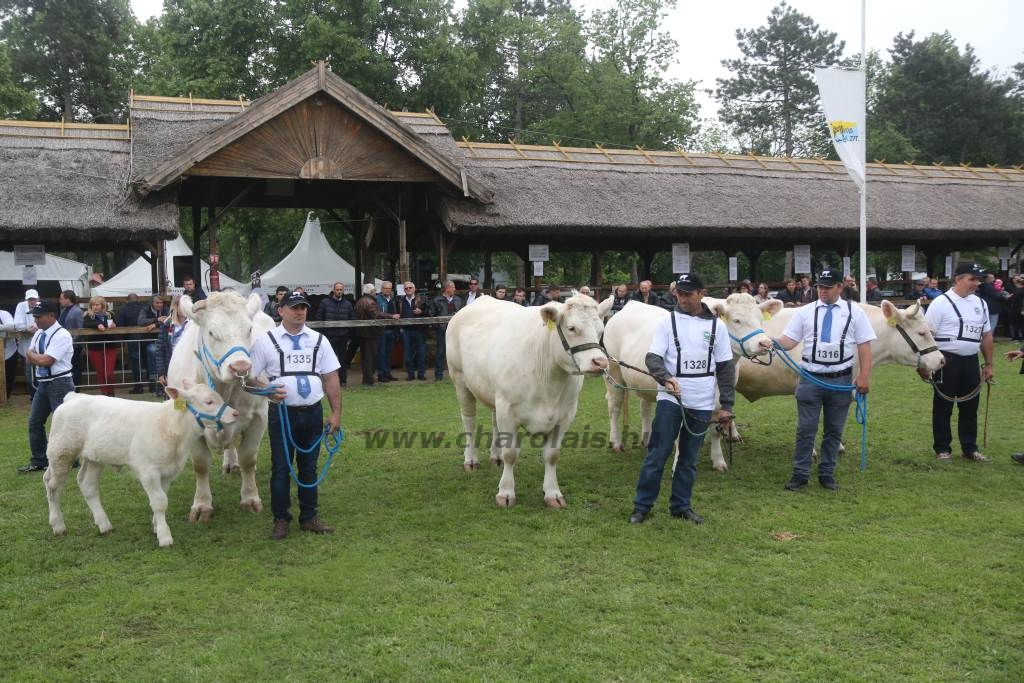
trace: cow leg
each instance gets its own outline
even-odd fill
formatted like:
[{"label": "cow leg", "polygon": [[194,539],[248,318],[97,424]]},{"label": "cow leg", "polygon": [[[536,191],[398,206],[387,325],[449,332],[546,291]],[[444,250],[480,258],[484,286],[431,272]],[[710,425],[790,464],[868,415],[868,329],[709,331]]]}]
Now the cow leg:
[{"label": "cow leg", "polygon": [[266,414],[256,414],[244,432],[237,450],[238,463],[241,475],[240,502],[240,508],[254,512],[260,512],[263,508],[256,481],[256,465],[258,449],[267,425]]},{"label": "cow leg", "polygon": [[46,492],[49,509],[49,523],[55,535],[62,535],[66,533],[65,521],[60,506],[61,494],[70,470],[70,463],[64,462],[63,458],[53,458],[43,476],[43,481]]},{"label": "cow leg", "polygon": [[656,399],[652,399],[646,396],[642,396],[640,401],[641,413],[641,443],[644,448],[649,444],[652,431],[653,409],[656,403]]},{"label": "cow leg", "polygon": [[235,447],[231,446],[224,449],[223,451],[222,470],[224,474],[236,474],[240,473],[239,458],[239,454]]},{"label": "cow leg", "polygon": [[479,465],[474,439],[476,424],[476,399],[466,386],[461,371],[451,368],[450,372],[456,391],[466,442],[464,450],[464,458],[463,469],[468,472],[477,469]]},{"label": "cow leg", "polygon": [[[624,446],[620,429],[620,422],[625,391],[614,386],[606,377],[606,397],[610,425],[609,438],[609,445],[615,452],[620,453],[624,451]],[[621,380],[613,367],[608,370],[615,381],[621,384]]]},{"label": "cow leg", "polygon": [[157,538],[160,547],[167,547],[173,544],[173,539],[166,521],[166,514],[168,499],[163,485],[163,481],[158,471],[151,470],[143,473],[139,476],[140,483],[148,495],[151,509],[153,513],[152,520],[152,526]]},{"label": "cow leg", "polygon": [[496,466],[502,463],[500,450],[498,446],[498,427],[496,413],[496,411],[492,413],[492,439],[490,449],[490,462],[492,466]]},{"label": "cow leg", "polygon": [[193,503],[189,513],[189,521],[194,522],[200,521],[205,522],[209,521],[213,514],[212,495],[209,478],[209,473],[211,462],[211,454],[204,440],[200,440],[197,446],[193,449],[192,458],[196,481],[196,488]]},{"label": "cow leg", "polygon": [[508,435],[509,439],[501,439],[502,443],[509,443],[503,447],[499,445],[499,455],[503,468],[495,501],[498,507],[512,507],[516,504],[514,473],[514,468],[519,452],[519,447],[516,425],[511,417],[509,406],[498,403],[495,406],[496,423],[498,431],[494,439],[498,441],[497,434]]},{"label": "cow leg", "polygon": [[550,508],[566,508],[566,502],[559,488],[557,477],[557,464],[559,459],[562,434],[561,426],[556,426],[554,431],[550,434],[550,443],[546,442],[543,453],[545,469],[543,486],[545,503]]},{"label": "cow leg", "polygon": [[713,467],[716,471],[723,472],[727,471],[728,467],[723,455],[722,444],[723,435],[717,429],[713,428],[708,431],[707,440],[709,441],[710,455]]},{"label": "cow leg", "polygon": [[78,485],[85,500],[93,515],[94,521],[101,534],[107,535],[112,532],[113,527],[102,506],[99,493],[99,477],[102,471],[103,465],[98,463],[92,462],[83,458],[77,478]]}]

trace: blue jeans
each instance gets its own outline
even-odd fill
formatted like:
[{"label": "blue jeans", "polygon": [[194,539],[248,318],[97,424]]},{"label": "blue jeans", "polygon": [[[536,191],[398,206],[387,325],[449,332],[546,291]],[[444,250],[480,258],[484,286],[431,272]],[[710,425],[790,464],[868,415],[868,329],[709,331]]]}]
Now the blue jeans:
[{"label": "blue jeans", "polygon": [[65,376],[50,381],[38,383],[32,402],[29,415],[28,429],[31,454],[30,464],[48,466],[47,450],[48,442],[45,430],[46,420],[61,404],[67,394],[74,391],[74,385],[71,376]]},{"label": "blue jeans", "polygon": [[435,377],[438,381],[443,379],[446,365],[446,326],[435,326],[436,342],[435,365]]},{"label": "blue jeans", "polygon": [[669,505],[670,512],[680,512],[691,507],[692,490],[696,477],[698,455],[708,428],[712,411],[685,409],[687,429],[683,429],[683,414],[678,403],[672,401],[658,400],[652,425],[652,431],[645,460],[641,468],[634,504],[636,510],[648,512],[652,509],[659,493],[665,465],[678,438],[679,458],[672,479],[672,489]]},{"label": "blue jeans", "polygon": [[404,350],[404,362],[408,379],[412,379],[416,376],[423,377],[425,373],[425,361],[426,347],[424,329],[420,328],[407,328],[402,331]]},{"label": "blue jeans", "polygon": [[[805,479],[809,477],[815,438],[818,427],[819,415],[823,413],[823,433],[818,471],[819,477],[833,475],[843,431],[853,396],[853,392],[842,392],[825,389],[802,378],[796,387],[795,396],[797,401],[798,415],[793,474],[797,477]],[[852,373],[840,377],[823,379],[825,383],[842,385],[851,384]]]},{"label": "blue jeans", "polygon": [[158,376],[158,372],[156,358],[156,342],[147,342],[145,346],[147,365],[147,379],[154,382]]},{"label": "blue jeans", "polygon": [[142,380],[142,369],[140,361],[141,351],[140,347],[147,342],[134,339],[127,341],[127,349],[133,384],[141,384]]},{"label": "blue jeans", "polygon": [[[289,460],[294,461],[299,481],[309,484],[316,480],[319,448],[311,453],[304,453],[296,448],[286,455],[282,438],[282,426],[277,405],[271,405],[269,412],[269,428],[271,452],[271,476],[270,483],[271,507],[274,519],[285,519],[291,522],[290,502],[291,481],[288,464]],[[323,410],[320,404],[305,408],[287,408],[293,443],[307,449],[323,432]],[[308,521],[317,515],[317,487],[298,487],[299,513],[299,523]]]},{"label": "blue jeans", "polygon": [[391,375],[390,357],[395,343],[395,331],[390,329],[385,329],[381,338],[378,349],[377,366],[377,373],[379,379]]}]

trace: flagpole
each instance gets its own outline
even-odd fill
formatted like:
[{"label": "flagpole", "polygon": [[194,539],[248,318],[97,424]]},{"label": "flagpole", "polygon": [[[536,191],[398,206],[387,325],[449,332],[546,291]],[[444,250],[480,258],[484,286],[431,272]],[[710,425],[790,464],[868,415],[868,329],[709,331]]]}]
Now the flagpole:
[{"label": "flagpole", "polygon": [[[867,169],[867,158],[864,162],[864,180],[860,188],[860,228],[859,232],[860,272],[860,283],[861,301],[866,301],[867,291],[867,242],[866,209]],[[866,0],[862,0],[862,24],[861,39],[862,45],[860,61],[860,68],[864,76],[865,98],[865,104],[867,100],[866,49]],[[864,130],[860,132],[864,136],[866,152],[866,128],[866,110],[864,116]]]}]

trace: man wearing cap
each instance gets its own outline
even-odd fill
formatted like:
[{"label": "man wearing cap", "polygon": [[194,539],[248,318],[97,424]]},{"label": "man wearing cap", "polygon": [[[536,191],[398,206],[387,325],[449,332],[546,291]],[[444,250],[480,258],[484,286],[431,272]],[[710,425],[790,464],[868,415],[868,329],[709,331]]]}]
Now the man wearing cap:
[{"label": "man wearing cap", "polygon": [[[281,324],[258,338],[252,349],[252,377],[265,372],[270,381],[279,385],[275,400],[284,402],[288,424],[283,424],[278,408],[271,408],[269,415],[269,428],[272,464],[270,488],[274,525],[270,537],[278,541],[288,535],[291,518],[289,463],[294,460],[299,481],[307,485],[316,481],[319,446],[311,454],[300,450],[311,446],[324,432],[324,419],[321,400],[326,393],[331,409],[327,424],[327,433],[335,432],[339,429],[342,404],[342,392],[337,371],[340,364],[331,345],[324,336],[305,325],[310,306],[305,296],[296,291],[284,299],[279,309],[282,320]],[[298,491],[300,529],[316,533],[329,533],[334,531],[317,516],[317,487],[299,486]],[[297,446],[286,451],[283,439],[286,426],[290,428],[290,443]]]},{"label": "man wearing cap", "polygon": [[[993,377],[994,344],[987,305],[975,293],[986,272],[976,263],[960,262],[954,272],[953,286],[930,304],[925,317],[934,335],[937,347],[942,353],[946,363],[932,380],[934,389],[932,418],[933,450],[940,461],[951,461],[952,437],[950,424],[954,403],[951,399],[968,396]],[[958,435],[963,457],[978,462],[990,462],[989,458],[979,452],[977,444],[977,413],[980,392],[968,400],[958,400]],[[978,356],[979,348],[985,358],[979,373]],[[928,379],[928,372],[920,367],[918,371],[923,378]]]},{"label": "man wearing cap", "polygon": [[[13,316],[16,331],[34,333],[37,329],[35,321],[29,311],[39,302],[39,295],[36,289],[28,289],[25,293],[24,300],[18,303]],[[18,350],[24,361],[24,373],[30,399],[35,395],[35,389],[32,379],[32,369],[26,358],[27,345],[25,339],[18,339]]]},{"label": "man wearing cap", "polygon": [[26,361],[32,371],[32,380],[37,386],[30,410],[28,428],[31,453],[30,462],[18,469],[19,474],[45,470],[47,466],[47,438],[45,430],[46,419],[61,405],[66,394],[74,391],[72,372],[73,336],[57,322],[58,308],[55,303],[43,300],[36,304],[30,311],[37,329],[26,350]]},{"label": "man wearing cap", "polygon": [[[777,342],[787,351],[802,342],[802,369],[821,383],[839,385],[853,385],[858,393],[868,394],[872,361],[871,341],[877,338],[864,310],[847,300],[841,300],[842,281],[840,275],[831,268],[820,272],[817,283],[817,301],[797,309]],[[852,396],[851,392],[828,389],[802,375],[795,392],[798,412],[793,474],[784,489],[794,491],[808,485],[815,438],[818,428],[819,414],[823,414],[823,433],[818,474],[819,485],[830,490],[838,490],[833,473]],[[853,379],[855,361],[858,368],[857,377]]]},{"label": "man wearing cap", "polygon": [[649,516],[658,496],[664,468],[678,440],[678,461],[673,474],[669,509],[672,516],[700,524],[704,521],[691,507],[692,488],[696,477],[697,456],[711,422],[716,385],[720,395],[719,424],[731,421],[734,399],[735,367],[727,332],[717,317],[702,303],[703,282],[696,273],[687,273],[677,277],[675,294],[677,306],[655,333],[645,359],[648,370],[667,391],[659,392],[647,454],[640,471],[630,524],[640,524]]}]

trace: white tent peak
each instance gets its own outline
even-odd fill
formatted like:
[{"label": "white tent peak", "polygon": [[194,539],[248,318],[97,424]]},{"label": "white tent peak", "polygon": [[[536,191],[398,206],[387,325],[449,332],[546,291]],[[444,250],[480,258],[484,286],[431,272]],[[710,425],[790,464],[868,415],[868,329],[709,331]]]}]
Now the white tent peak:
[{"label": "white tent peak", "polygon": [[[133,293],[143,295],[152,293],[151,265],[144,257],[139,257],[134,262],[102,284],[92,288],[93,293],[101,296],[112,297],[126,296]],[[171,282],[175,281],[173,256],[190,256],[193,252],[180,234],[177,238],[165,243],[166,275]],[[220,272],[221,289],[230,287],[244,294],[249,291],[249,285],[237,281]],[[208,291],[208,280],[209,264],[205,261],[201,261],[202,287]],[[170,287],[168,293],[180,293],[184,290],[179,287]]]},{"label": "white tent peak", "polygon": [[307,294],[329,294],[334,282],[343,282],[349,291],[355,291],[355,274],[354,267],[337,254],[324,235],[318,218],[314,212],[309,212],[301,236],[292,251],[277,264],[261,274],[261,285],[264,290],[269,292],[282,285],[292,289],[302,287]]}]

